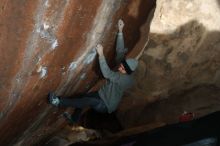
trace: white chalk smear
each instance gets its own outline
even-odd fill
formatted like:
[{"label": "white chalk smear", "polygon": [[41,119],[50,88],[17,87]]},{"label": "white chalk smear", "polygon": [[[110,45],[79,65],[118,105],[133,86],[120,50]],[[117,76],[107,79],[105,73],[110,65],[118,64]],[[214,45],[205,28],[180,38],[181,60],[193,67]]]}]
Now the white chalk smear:
[{"label": "white chalk smear", "polygon": [[37,33],[40,33],[41,31],[40,27],[37,27],[36,30]]},{"label": "white chalk smear", "polygon": [[69,71],[70,69],[71,71],[75,69],[76,68],[78,63],[74,61],[74,62],[71,63],[69,67]]},{"label": "white chalk smear", "polygon": [[46,31],[49,27],[49,25],[45,23],[44,22],[43,26]]},{"label": "white chalk smear", "polygon": [[44,67],[40,66],[37,71],[39,74],[40,72],[40,78],[45,78],[45,77],[47,74],[47,67]]},{"label": "white chalk smear", "polygon": [[50,50],[54,50],[58,45],[58,40],[57,40],[55,35],[52,33],[51,34],[51,30],[48,29],[50,29],[50,25],[45,22],[41,25],[38,25],[37,29],[36,27],[36,33],[37,31],[42,39],[46,39],[47,41],[50,45],[49,51]]},{"label": "white chalk smear", "polygon": [[49,6],[49,2],[50,1],[46,0],[45,5],[45,6],[49,7],[50,5]]},{"label": "white chalk smear", "polygon": [[42,58],[38,56],[38,58],[37,65],[42,59]]},{"label": "white chalk smear", "polygon": [[16,80],[19,84],[21,81],[21,79],[20,78],[16,78]]},{"label": "white chalk smear", "polygon": [[84,73],[80,76],[80,79],[83,79],[81,80],[85,79],[86,75],[86,73]]},{"label": "white chalk smear", "polygon": [[89,64],[93,61],[97,53],[96,52],[95,48],[93,48],[89,54],[88,53],[88,57],[87,55],[84,61],[84,63]]},{"label": "white chalk smear", "polygon": [[51,46],[52,48],[53,51],[58,45],[58,41],[56,40],[54,40]]}]

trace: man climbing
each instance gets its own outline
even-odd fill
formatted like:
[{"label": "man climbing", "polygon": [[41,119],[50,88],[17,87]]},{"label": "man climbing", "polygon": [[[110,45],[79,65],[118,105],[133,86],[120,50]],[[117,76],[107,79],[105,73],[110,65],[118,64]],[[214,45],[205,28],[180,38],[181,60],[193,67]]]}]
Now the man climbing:
[{"label": "man climbing", "polygon": [[125,54],[128,50],[124,47],[124,43],[123,32],[124,23],[121,19],[118,22],[118,29],[116,49],[116,60],[117,64],[119,64],[118,68],[118,72],[115,72],[111,70],[107,64],[105,57],[103,53],[103,48],[101,44],[98,44],[96,47],[97,52],[99,56],[99,62],[101,71],[106,80],[105,84],[97,91],[95,92],[87,93],[80,98],[66,99],[68,98],[61,98],[57,97],[54,93],[50,93],[49,96],[49,103],[55,106],[66,107],[72,107],[76,108],[76,111],[79,111],[74,113],[76,119],[78,118],[79,114],[83,108],[88,107],[90,107],[96,111],[102,113],[111,113],[116,110],[125,90],[126,90],[131,87],[134,83],[134,79],[132,73],[136,68],[138,64],[138,61],[134,59],[125,59]]}]

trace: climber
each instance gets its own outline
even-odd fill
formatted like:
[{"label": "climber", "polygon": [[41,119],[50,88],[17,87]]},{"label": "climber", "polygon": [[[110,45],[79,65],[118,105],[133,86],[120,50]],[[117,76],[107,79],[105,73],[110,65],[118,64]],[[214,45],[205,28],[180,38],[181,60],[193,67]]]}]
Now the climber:
[{"label": "climber", "polygon": [[107,64],[105,57],[103,53],[103,48],[101,44],[98,44],[96,47],[97,52],[99,56],[99,62],[101,71],[106,80],[105,84],[97,91],[95,92],[87,93],[80,98],[75,98],[71,99],[65,98],[61,98],[57,97],[54,93],[50,93],[49,96],[49,103],[55,106],[64,107],[73,107],[77,109],[78,113],[78,115],[74,113],[75,117],[79,118],[78,116],[82,109],[86,107],[90,107],[96,111],[100,113],[111,113],[116,110],[119,103],[120,102],[123,95],[124,91],[132,86],[134,82],[133,74],[132,74],[135,70],[139,62],[135,59],[125,59],[125,54],[128,50],[124,47],[124,43],[123,32],[124,22],[120,19],[118,22],[118,29],[116,47],[116,61],[119,65],[118,68],[118,72],[115,72],[111,70]]}]

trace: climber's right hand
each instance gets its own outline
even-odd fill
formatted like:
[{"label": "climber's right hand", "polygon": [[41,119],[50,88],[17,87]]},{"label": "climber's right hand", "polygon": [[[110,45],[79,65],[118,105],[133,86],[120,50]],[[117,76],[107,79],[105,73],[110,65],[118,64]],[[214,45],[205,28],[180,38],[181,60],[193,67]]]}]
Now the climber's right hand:
[{"label": "climber's right hand", "polygon": [[118,26],[119,32],[122,32],[123,31],[124,23],[122,19],[119,19],[118,22]]},{"label": "climber's right hand", "polygon": [[99,55],[99,56],[103,56],[104,55],[103,52],[103,46],[101,44],[97,44],[96,49],[96,50]]}]

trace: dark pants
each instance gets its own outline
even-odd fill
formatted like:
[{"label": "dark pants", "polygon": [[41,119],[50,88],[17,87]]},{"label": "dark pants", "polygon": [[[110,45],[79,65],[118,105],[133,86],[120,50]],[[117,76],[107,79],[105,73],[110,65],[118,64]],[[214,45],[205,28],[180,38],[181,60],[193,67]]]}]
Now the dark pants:
[{"label": "dark pants", "polygon": [[71,107],[79,109],[82,109],[86,107],[90,107],[96,111],[102,113],[107,113],[107,108],[104,102],[100,97],[98,93],[99,92],[92,92],[90,93],[85,94],[80,98],[72,98],[74,99],[62,98],[60,99],[60,103],[59,105],[63,107]]}]

